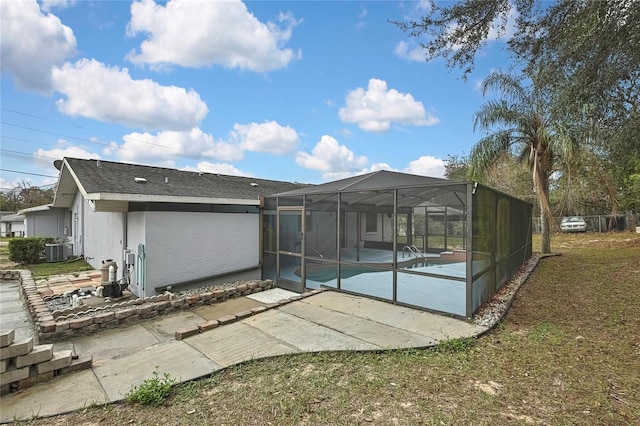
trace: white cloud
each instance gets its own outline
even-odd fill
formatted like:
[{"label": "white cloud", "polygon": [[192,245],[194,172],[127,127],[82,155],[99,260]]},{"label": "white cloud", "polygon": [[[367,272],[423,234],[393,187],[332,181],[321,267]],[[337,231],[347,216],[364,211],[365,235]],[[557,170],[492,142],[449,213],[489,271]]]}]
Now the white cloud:
[{"label": "white cloud", "polygon": [[330,136],[323,135],[321,139],[315,146],[310,154],[302,151],[298,152],[296,159],[296,163],[303,167],[324,172],[323,177],[330,176],[336,173],[352,173],[366,166],[368,159],[364,156],[357,156],[345,146],[339,144],[337,140]]},{"label": "white cloud", "polygon": [[0,1],[0,25],[2,32],[0,39],[0,67],[3,72],[9,71],[14,77],[16,84],[19,88],[46,93],[51,91],[51,72],[53,66],[59,65],[75,54],[76,46],[76,40],[71,28],[62,24],[59,18],[51,14],[43,15],[36,1]]},{"label": "white cloud", "polygon": [[346,98],[346,106],[341,108],[339,114],[341,121],[349,123],[356,123],[363,131],[380,132],[387,131],[393,122],[403,125],[423,126],[437,124],[439,119],[427,113],[422,103],[415,100],[411,94],[403,94],[394,89],[388,89],[385,81],[377,79],[369,79],[368,89],[358,88],[350,92]]},{"label": "white cloud", "polygon": [[76,0],[40,0],[41,5],[41,9],[46,12],[48,12],[54,9],[64,9],[75,5]]},{"label": "white cloud", "polygon": [[426,56],[421,46],[410,43],[404,41],[400,41],[396,46],[394,50],[395,55],[402,59],[421,62],[426,61]]},{"label": "white cloud", "polygon": [[232,134],[233,138],[240,142],[240,148],[250,151],[259,152],[266,152],[274,154],[284,154],[293,151],[297,147],[299,140],[298,136],[295,130],[288,126],[280,126],[276,121],[265,122],[263,123],[252,123],[244,125],[240,124],[235,124]]},{"label": "white cloud", "polygon": [[53,73],[54,88],[67,97],[57,101],[58,110],[69,115],[76,115],[148,130],[158,129],[163,130],[187,130],[197,126],[209,110],[196,91],[173,86],[163,86],[151,80],[133,80],[126,68],[108,67],[95,60],[82,59],[74,64],[68,63],[60,68],[54,68]]},{"label": "white cloud", "polygon": [[358,21],[356,25],[356,29],[361,29],[365,27],[367,23],[366,20],[366,16],[367,18],[368,11],[366,8],[362,7],[360,12],[358,15]]},{"label": "white cloud", "polygon": [[219,65],[229,68],[245,69],[257,72],[265,72],[285,67],[293,60],[300,57],[300,53],[284,47],[291,37],[292,29],[300,23],[289,14],[280,14],[278,18],[279,24],[271,22],[263,23],[247,10],[245,4],[238,0],[218,1],[202,1],[170,0],[164,5],[157,4],[152,0],[133,1],[131,8],[131,18],[127,30],[128,35],[148,34],[148,38],[141,44],[139,52],[133,51],[127,56],[130,61],[137,64],[150,64],[154,66],[173,64],[188,67],[197,67]]},{"label": "white cloud", "polygon": [[38,149],[34,154],[40,157],[34,157],[40,167],[53,167],[53,162],[52,158],[61,160],[65,157],[79,158],[84,159],[98,159],[102,158],[100,154],[91,152],[81,147],[75,146],[69,146],[66,141],[58,141],[58,147],[51,149]]},{"label": "white cloud", "polygon": [[236,145],[225,142],[217,141],[209,134],[204,133],[201,129],[195,128],[188,131],[166,131],[155,134],[133,132],[123,137],[124,143],[118,146],[114,145],[108,152],[115,155],[119,160],[129,162],[154,162],[158,160],[169,161],[177,157],[197,159],[205,157],[229,161],[240,160],[243,156],[242,150]]},{"label": "white cloud", "polygon": [[406,169],[402,171],[413,174],[439,178],[444,178],[445,174],[445,162],[441,159],[430,156],[421,156],[419,159],[411,161]]},{"label": "white cloud", "polygon": [[[147,132],[135,132],[125,135],[122,144],[113,143],[104,151],[105,155],[113,155],[122,161],[138,163],[144,162],[169,161],[178,157],[196,159],[202,159],[209,158],[224,161],[237,161],[243,159],[245,151],[266,152],[277,155],[289,153],[298,145],[298,136],[294,129],[272,122],[252,123],[246,125],[236,124],[228,140],[216,140],[211,134],[205,133],[199,128],[194,128],[187,131],[165,131],[154,134]],[[232,174],[240,174],[238,170]]]},{"label": "white cloud", "polygon": [[487,40],[492,41],[499,39],[502,37],[511,37],[516,33],[517,29],[517,19],[519,14],[515,5],[511,4],[510,8],[505,26],[503,30],[499,24],[497,19],[493,21],[488,33]]},{"label": "white cloud", "polygon": [[396,169],[392,168],[389,164],[385,163],[375,163],[368,167],[364,168],[360,170],[349,172],[329,172],[323,174],[323,178],[329,181],[342,179],[347,178],[353,176],[360,175],[382,170],[397,171]]},{"label": "white cloud", "polygon": [[226,175],[241,176],[250,177],[253,175],[243,172],[232,165],[227,163],[212,163],[205,161],[203,161],[198,163],[196,167],[188,166],[185,167],[181,170],[192,171],[199,171],[207,173],[217,173]]}]

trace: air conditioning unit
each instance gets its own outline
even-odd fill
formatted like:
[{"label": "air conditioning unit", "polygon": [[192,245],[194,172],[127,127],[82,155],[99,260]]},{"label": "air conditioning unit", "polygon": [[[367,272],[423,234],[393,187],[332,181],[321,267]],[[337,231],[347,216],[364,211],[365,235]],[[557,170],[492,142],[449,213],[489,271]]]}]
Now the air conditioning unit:
[{"label": "air conditioning unit", "polygon": [[65,244],[45,244],[45,262],[57,262],[66,260],[68,257],[68,246]]}]

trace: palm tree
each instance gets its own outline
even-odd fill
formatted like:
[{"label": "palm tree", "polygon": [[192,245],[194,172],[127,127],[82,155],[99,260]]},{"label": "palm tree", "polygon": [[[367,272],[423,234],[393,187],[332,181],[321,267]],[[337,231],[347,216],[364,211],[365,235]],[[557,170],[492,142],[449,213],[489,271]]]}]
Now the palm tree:
[{"label": "palm tree", "polygon": [[549,111],[550,97],[536,87],[535,75],[530,86],[523,85],[523,79],[499,71],[491,73],[482,83],[483,96],[491,90],[495,90],[501,94],[501,99],[487,101],[474,116],[474,130],[478,129],[486,133],[475,145],[470,155],[471,174],[474,179],[479,179],[503,156],[513,154],[522,162],[527,162],[532,172],[533,183],[541,215],[542,253],[550,253],[550,227],[552,215],[549,203],[549,180],[557,165],[570,162],[577,150],[575,139],[558,123],[552,122]]}]

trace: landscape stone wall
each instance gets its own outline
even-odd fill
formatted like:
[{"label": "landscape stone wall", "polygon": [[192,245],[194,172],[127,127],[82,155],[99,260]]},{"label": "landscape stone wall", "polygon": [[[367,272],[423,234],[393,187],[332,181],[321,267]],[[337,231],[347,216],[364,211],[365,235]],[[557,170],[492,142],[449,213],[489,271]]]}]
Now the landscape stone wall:
[{"label": "landscape stone wall", "polygon": [[40,294],[30,271],[0,271],[0,279],[7,280],[20,280],[22,293],[33,322],[37,343],[49,343],[110,328],[122,327],[162,315],[191,309],[201,306],[223,302],[234,298],[251,294],[274,288],[273,280],[256,280],[239,283],[235,286],[179,297],[175,294],[169,292],[151,297],[135,299],[120,303],[93,308],[84,306],[53,312]]}]

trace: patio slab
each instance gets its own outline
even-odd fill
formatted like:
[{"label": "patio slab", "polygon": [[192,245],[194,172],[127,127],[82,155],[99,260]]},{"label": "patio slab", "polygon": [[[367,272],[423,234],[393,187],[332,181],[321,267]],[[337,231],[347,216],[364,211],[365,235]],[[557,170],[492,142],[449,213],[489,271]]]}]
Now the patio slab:
[{"label": "patio slab", "polygon": [[299,303],[301,304],[289,304],[282,307],[281,311],[320,325],[366,342],[380,349],[392,349],[410,347],[424,347],[434,344],[433,339],[423,335],[394,327],[378,322],[356,317],[311,304]]},{"label": "patio slab", "polygon": [[349,335],[314,322],[291,314],[283,310],[271,310],[242,321],[246,324],[256,328],[303,351],[309,352],[343,350],[373,350],[382,348],[353,335]]},{"label": "patio slab", "polygon": [[240,312],[249,310],[252,308],[265,305],[261,302],[248,297],[239,297],[220,303],[199,307],[193,310],[193,312],[206,320],[215,320],[221,317],[234,314]]},{"label": "patio slab", "polygon": [[5,423],[10,423],[18,419],[26,420],[35,417],[45,417],[65,413],[95,404],[102,404],[110,401],[93,371],[93,370],[90,369],[60,376],[48,382],[44,382],[25,389],[19,393],[15,393],[2,397],[2,410],[0,410],[0,422]]},{"label": "patio slab", "polygon": [[78,356],[89,355],[93,356],[93,366],[96,367],[116,361],[143,350],[152,347],[160,342],[155,336],[140,324],[136,324],[128,327],[113,329],[91,335],[70,340]]},{"label": "patio slab", "polygon": [[217,364],[224,367],[254,359],[299,352],[298,349],[256,328],[239,321],[189,338],[184,341],[205,355]]},{"label": "patio slab", "polygon": [[0,283],[0,328],[4,331],[15,330],[15,335],[16,339],[22,339],[30,337],[34,335],[33,328],[29,315],[23,302],[20,295],[20,283],[17,281],[4,281]]},{"label": "patio slab", "polygon": [[174,341],[153,345],[152,346],[104,364],[93,369],[108,397],[109,401],[116,401],[121,399],[130,391],[132,387],[141,384],[144,380],[153,376],[154,371],[158,372],[161,379],[166,373],[179,382],[191,380],[211,373],[221,369],[220,365],[216,364],[197,350],[181,341]]},{"label": "patio slab", "polygon": [[483,332],[485,328],[471,323],[467,321],[433,313],[407,308],[389,303],[363,297],[347,295],[334,292],[324,292],[303,300],[303,303],[307,303],[352,316],[377,322],[425,336],[437,342],[443,340],[454,338],[474,336]]},{"label": "patio slab", "polygon": [[265,304],[275,303],[281,300],[289,298],[293,296],[297,296],[299,294],[294,292],[280,288],[275,288],[269,290],[249,295],[247,297]]},{"label": "patio slab", "polygon": [[206,321],[205,318],[191,311],[186,311],[164,316],[152,321],[141,323],[141,325],[151,333],[159,341],[163,342],[175,340],[175,332],[180,329],[194,327]]}]

